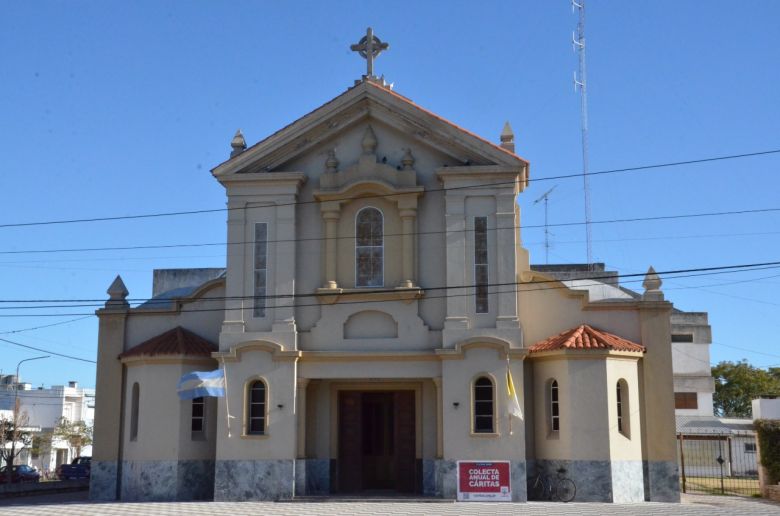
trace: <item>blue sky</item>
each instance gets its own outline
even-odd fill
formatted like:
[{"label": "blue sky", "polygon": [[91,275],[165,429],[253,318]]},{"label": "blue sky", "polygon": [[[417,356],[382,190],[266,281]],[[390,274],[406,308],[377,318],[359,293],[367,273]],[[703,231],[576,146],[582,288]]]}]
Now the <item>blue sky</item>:
[{"label": "blue sky", "polygon": [[[0,224],[225,207],[224,192],[208,171],[228,157],[232,134],[241,127],[250,145],[346,90],[364,71],[364,62],[348,49],[371,26],[391,47],[375,65],[403,96],[495,142],[506,119],[515,129],[518,153],[530,161],[532,179],[579,172],[581,165],[579,98],[571,86],[576,62],[570,39],[577,20],[566,0],[531,2],[117,2],[5,2],[0,7],[0,169],[2,200]],[[587,23],[591,171],[780,149],[778,2],[673,1],[631,2],[590,0]],[[778,207],[779,154],[591,178],[592,221]],[[593,225],[593,258],[625,274],[644,272],[650,264],[660,271],[780,260],[779,213]],[[224,266],[223,246],[178,249],[38,254],[0,254],[0,299],[101,299],[116,274],[122,275],[134,299],[150,295],[153,268]],[[667,297],[683,310],[708,311],[713,330],[712,361],[746,359],[759,366],[780,365],[780,351],[772,339],[778,332],[780,269],[666,280]],[[0,251],[225,242],[225,213],[179,217],[0,229]],[[91,314],[93,306],[65,309],[3,309],[0,320],[0,338],[91,359],[96,357],[97,322],[94,317],[39,330],[3,333],[69,320],[77,316],[43,317],[32,314]],[[534,182],[520,197],[523,225],[542,225],[545,210],[533,201],[554,185],[549,205],[549,223],[579,222],[584,216],[581,179]],[[78,381],[94,386],[94,365],[54,358],[23,364],[22,377],[36,385]],[[551,263],[585,261],[584,227],[552,227]],[[39,354],[0,342],[0,369],[11,373],[19,360]],[[544,263],[543,230],[529,227],[522,235],[535,263]]]}]

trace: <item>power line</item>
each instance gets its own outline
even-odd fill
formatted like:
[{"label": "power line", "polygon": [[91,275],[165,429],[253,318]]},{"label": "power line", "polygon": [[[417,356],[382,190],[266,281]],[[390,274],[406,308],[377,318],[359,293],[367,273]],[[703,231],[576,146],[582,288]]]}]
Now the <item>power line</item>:
[{"label": "power line", "polygon": [[[268,208],[314,204],[319,204],[320,200],[308,200],[306,201],[295,201],[264,206],[209,209],[191,210],[172,212],[161,212],[142,214],[85,218],[13,223],[0,224],[0,229],[6,228],[98,222],[180,216],[226,212],[237,210]],[[603,170],[588,173],[589,176],[634,172],[654,169],[712,162],[775,154],[780,153],[780,149],[772,149],[763,151],[719,156],[692,160],[678,161]],[[483,188],[518,184],[515,180],[489,183],[473,186],[458,186],[427,189],[424,193],[444,192],[464,189]],[[582,178],[582,173],[573,173],[527,180],[530,182],[578,178]],[[361,197],[362,198],[389,198],[396,197],[400,194],[377,194]],[[346,201],[353,200],[352,196],[339,199],[331,199],[328,201]]]},{"label": "power line", "polygon": [[[677,278],[714,275],[780,268],[780,261],[760,263],[674,270],[657,272],[661,275],[673,275],[671,279]],[[509,291],[494,290],[491,294],[518,292],[517,287],[536,285],[553,284],[541,288],[531,289],[522,289],[523,293],[544,290],[571,289],[560,280],[553,279],[525,282],[516,282],[494,283],[480,286],[499,288],[508,286],[515,287]],[[321,293],[255,296],[224,296],[201,299],[200,301],[219,302],[229,300],[240,300],[269,299],[290,300],[298,298],[326,297],[330,295]],[[61,300],[0,300],[0,302],[27,302],[34,303],[55,302],[64,303],[87,302],[99,302],[99,305],[62,305],[46,307],[36,306],[23,308],[60,308],[103,307],[104,299]],[[359,296],[366,294],[397,293],[395,287],[385,289],[360,290],[332,294],[341,297]],[[466,285],[431,287],[419,287],[424,291],[468,290],[475,288],[475,284]],[[49,317],[86,315],[88,314],[0,314],[0,317]],[[297,308],[321,306],[321,302],[310,303],[267,306],[268,309],[279,308]],[[464,293],[427,296],[422,300],[473,296],[472,292]],[[134,313],[147,315],[170,314],[170,310],[146,308]],[[189,300],[175,299],[147,300],[142,301],[152,301],[151,305],[167,305],[185,302]],[[626,283],[642,281],[646,273],[621,274],[618,278],[638,278],[626,281]],[[341,305],[352,304],[363,304],[388,301],[381,299],[375,300],[339,301]],[[227,309],[223,306],[215,308],[191,309],[187,313],[223,311]],[[579,278],[584,280],[615,279],[614,275]],[[6,307],[6,309],[22,309],[22,307]],[[598,281],[591,286],[603,284]]]},{"label": "power line", "polygon": [[[215,246],[229,246],[255,244],[254,240],[234,242],[173,244],[78,248],[48,249],[26,250],[0,251],[0,255],[5,254],[38,254],[68,252],[95,252],[125,250],[135,250],[181,248]],[[762,208],[711,212],[701,212],[689,214],[678,214],[591,221],[590,224],[604,224],[627,223],[664,220],[757,214],[780,212],[780,207]],[[582,225],[586,222],[577,221],[560,223],[512,226],[506,226],[487,228],[488,231],[530,229],[553,227],[566,227]],[[267,243],[296,243],[316,241],[339,240],[354,240],[354,235],[333,237],[311,237],[284,239],[267,240]],[[417,231],[410,233],[415,236],[455,233],[467,233],[475,231],[471,229],[465,228],[458,230],[445,230]],[[382,237],[403,237],[404,233],[386,233]],[[0,262],[1,263],[19,263],[17,262]],[[621,241],[621,239],[614,239],[611,241]],[[776,232],[768,232],[772,234]]]},{"label": "power line", "polygon": [[41,329],[56,326],[67,324],[78,321],[87,319],[93,317],[92,315],[85,316],[49,324],[26,328],[19,329],[15,330],[4,331],[0,332],[0,335],[3,335],[19,333]]},{"label": "power line", "polygon": [[20,343],[10,340],[4,338],[0,338],[0,341],[10,344],[25,348],[58,356],[65,358],[89,363],[96,364],[96,361],[83,358],[60,353]]}]

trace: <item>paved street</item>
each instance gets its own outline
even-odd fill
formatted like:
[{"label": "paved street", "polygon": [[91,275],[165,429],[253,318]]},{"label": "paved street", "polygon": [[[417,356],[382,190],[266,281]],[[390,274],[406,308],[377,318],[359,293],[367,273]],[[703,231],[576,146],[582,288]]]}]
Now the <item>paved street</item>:
[{"label": "paved street", "polygon": [[450,501],[412,502],[344,502],[324,501],[270,503],[238,502],[110,503],[92,503],[86,500],[86,492],[0,500],[0,513],[4,516],[28,516],[32,514],[67,516],[112,515],[293,515],[301,514],[330,516],[387,514],[400,515],[536,515],[543,516],[576,515],[596,516],[607,515],[635,515],[650,516],[673,515],[729,516],[736,515],[780,515],[780,504],[749,498],[690,495],[685,496],[682,504],[664,504],[650,503],[627,505],[587,503],[578,504],[544,503],[536,502],[524,504],[455,503]]}]

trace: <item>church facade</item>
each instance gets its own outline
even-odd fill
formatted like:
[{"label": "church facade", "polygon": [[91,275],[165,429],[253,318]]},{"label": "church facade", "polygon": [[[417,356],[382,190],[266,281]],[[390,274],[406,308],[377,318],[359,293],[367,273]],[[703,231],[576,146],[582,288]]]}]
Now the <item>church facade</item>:
[{"label": "church facade", "polygon": [[[120,277],[112,285],[100,318],[96,414],[91,490],[93,499],[152,500],[197,499],[232,500],[279,500],[298,496],[399,494],[456,498],[458,461],[510,461],[511,499],[524,502],[535,475],[563,470],[577,485],[576,501],[678,501],[669,302],[665,302],[658,277],[650,270],[641,299],[598,300],[530,268],[519,230],[522,221],[517,199],[529,181],[529,163],[514,153],[514,138],[508,125],[495,145],[418,106],[369,73],[341,95],[249,148],[237,133],[230,159],[211,171],[227,192],[227,269],[155,271],[155,297],[132,309]],[[186,372],[224,370],[226,396],[180,400],[176,384]],[[508,370],[519,395],[523,418],[509,414]]]}]

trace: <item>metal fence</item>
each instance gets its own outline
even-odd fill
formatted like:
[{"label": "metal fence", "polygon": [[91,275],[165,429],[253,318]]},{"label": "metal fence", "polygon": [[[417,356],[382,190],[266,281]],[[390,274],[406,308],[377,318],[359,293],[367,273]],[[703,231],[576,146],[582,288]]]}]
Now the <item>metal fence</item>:
[{"label": "metal fence", "polygon": [[678,434],[678,463],[680,467],[681,492],[748,496],[760,495],[758,476],[756,433],[743,431],[732,431],[726,434],[714,434],[700,435]]}]

